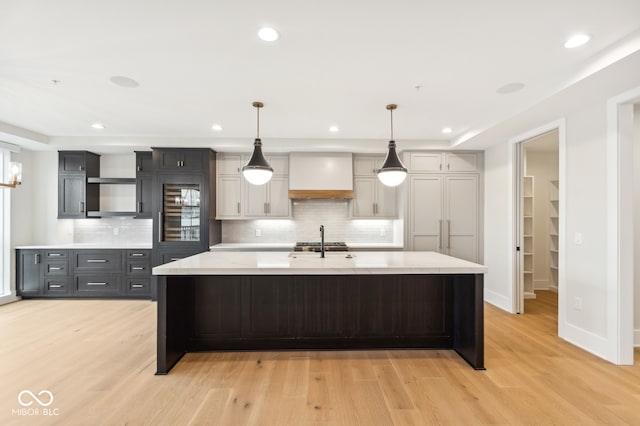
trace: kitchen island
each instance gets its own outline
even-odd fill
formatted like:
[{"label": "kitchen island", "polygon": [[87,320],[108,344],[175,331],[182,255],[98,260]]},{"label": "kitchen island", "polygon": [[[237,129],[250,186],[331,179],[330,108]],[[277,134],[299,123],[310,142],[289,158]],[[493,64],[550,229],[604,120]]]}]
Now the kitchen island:
[{"label": "kitchen island", "polygon": [[206,252],[152,268],[158,279],[157,374],[167,374],[186,352],[202,351],[419,348],[424,349],[453,349],[475,369],[484,369],[483,274],[488,271],[485,266],[433,252],[334,252],[321,259],[318,253],[250,252]]}]

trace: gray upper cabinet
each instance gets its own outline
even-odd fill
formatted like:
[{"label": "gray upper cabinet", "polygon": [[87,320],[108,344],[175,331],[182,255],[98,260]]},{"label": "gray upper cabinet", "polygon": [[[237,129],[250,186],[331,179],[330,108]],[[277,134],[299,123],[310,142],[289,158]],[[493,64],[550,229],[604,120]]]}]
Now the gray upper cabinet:
[{"label": "gray upper cabinet", "polygon": [[59,151],[59,157],[58,190],[58,218],[87,218],[87,211],[95,210],[99,210],[100,185],[87,185],[87,178],[96,178],[100,176],[100,156],[91,152],[81,151]]},{"label": "gray upper cabinet", "polygon": [[155,167],[159,170],[171,170],[187,172],[188,171],[204,171],[209,157],[202,154],[202,150],[198,149],[158,149],[155,158]]},{"label": "gray upper cabinet", "polygon": [[153,169],[152,152],[148,151],[146,152],[136,151],[136,213],[135,218],[139,219],[146,218],[152,218],[153,204],[152,206],[153,183]]}]

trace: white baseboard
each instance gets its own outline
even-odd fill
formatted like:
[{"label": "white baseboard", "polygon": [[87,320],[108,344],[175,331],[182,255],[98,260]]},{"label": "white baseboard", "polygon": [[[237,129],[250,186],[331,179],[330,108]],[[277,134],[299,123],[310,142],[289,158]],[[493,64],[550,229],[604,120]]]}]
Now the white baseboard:
[{"label": "white baseboard", "polygon": [[610,343],[608,339],[571,324],[565,323],[564,327],[560,327],[566,332],[559,336],[568,342],[578,347],[603,359],[615,363],[615,360],[609,359],[610,347]]},{"label": "white baseboard", "polygon": [[553,292],[558,293],[558,287],[554,285],[548,287],[548,290]]},{"label": "white baseboard", "polygon": [[492,291],[485,288],[484,291],[484,300],[489,303],[495,306],[508,312],[512,313],[512,303],[510,299],[505,296]]},{"label": "white baseboard", "polygon": [[21,300],[21,298],[17,297],[13,292],[11,293],[0,296],[0,306],[6,304]]},{"label": "white baseboard", "polygon": [[534,280],[534,290],[548,290],[549,288],[549,281],[547,280]]},{"label": "white baseboard", "polygon": [[634,347],[640,347],[640,329],[635,329],[634,332]]}]

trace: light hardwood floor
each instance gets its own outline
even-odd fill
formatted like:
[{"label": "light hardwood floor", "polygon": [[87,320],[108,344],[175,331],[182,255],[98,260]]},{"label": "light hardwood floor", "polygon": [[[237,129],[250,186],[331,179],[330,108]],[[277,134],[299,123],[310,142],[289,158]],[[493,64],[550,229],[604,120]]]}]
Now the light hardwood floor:
[{"label": "light hardwood floor", "polygon": [[[0,307],[0,424],[155,424],[294,425],[317,424],[369,425],[476,424],[640,424],[640,351],[635,351],[636,366],[614,366],[567,343],[556,336],[556,299],[553,293],[539,292],[537,300],[527,301],[526,315],[511,315],[485,304],[486,371],[474,371],[452,351],[355,351],[207,353],[189,354],[166,376],[155,376],[155,304],[147,301],[73,300],[27,300]],[[55,400],[48,408],[58,416],[18,416],[13,410],[19,409],[18,394],[23,390],[51,390]],[[23,402],[33,401],[29,395],[24,395]]]}]

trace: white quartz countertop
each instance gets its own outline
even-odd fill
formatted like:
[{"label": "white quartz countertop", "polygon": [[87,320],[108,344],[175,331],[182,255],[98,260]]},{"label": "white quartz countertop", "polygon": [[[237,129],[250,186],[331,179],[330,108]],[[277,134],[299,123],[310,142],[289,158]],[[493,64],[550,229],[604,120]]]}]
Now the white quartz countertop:
[{"label": "white quartz countertop", "polygon": [[16,246],[15,249],[152,249],[152,243],[115,243],[111,244],[99,243],[68,243],[70,244],[40,245],[34,245]]},{"label": "white quartz countertop", "polygon": [[209,251],[152,268],[154,275],[349,275],[370,274],[374,275],[387,274],[453,274],[466,273],[475,274],[488,272],[486,266],[433,252],[378,251],[372,252],[327,252],[325,258],[320,258],[320,253],[304,252],[293,253],[279,252],[221,252]]},{"label": "white quartz countertop", "polygon": [[292,251],[296,243],[294,242],[287,243],[220,243],[209,247],[211,251]]}]

